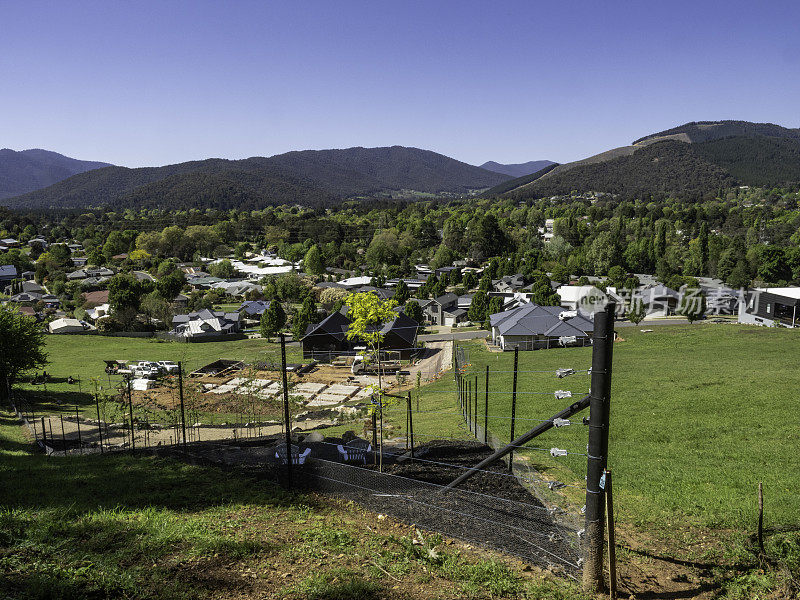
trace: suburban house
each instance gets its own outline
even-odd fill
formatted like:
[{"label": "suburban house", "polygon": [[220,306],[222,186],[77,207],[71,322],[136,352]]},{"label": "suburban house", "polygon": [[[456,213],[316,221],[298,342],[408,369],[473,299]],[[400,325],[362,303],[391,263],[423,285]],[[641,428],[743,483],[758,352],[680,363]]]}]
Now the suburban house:
[{"label": "suburban house", "polygon": [[77,280],[96,279],[109,278],[114,275],[114,271],[105,267],[87,267],[71,272],[66,275],[67,280]]},{"label": "suburban house", "polygon": [[744,293],[744,298],[739,302],[738,323],[753,324],[767,326],[778,326],[795,327],[800,325],[800,287],[783,287],[781,288],[758,288]]},{"label": "suburban house", "polygon": [[648,317],[665,317],[670,315],[674,315],[680,303],[681,297],[680,293],[662,284],[653,284],[638,289],[634,294],[648,307],[647,311]]},{"label": "suburban house", "polygon": [[[365,345],[361,340],[348,340],[347,335],[351,321],[342,311],[335,311],[319,323],[310,325],[301,341],[304,358],[328,359],[337,355],[354,353],[356,347]],[[381,350],[388,350],[398,351],[404,357],[409,357],[416,351],[417,335],[419,324],[401,311],[394,319],[383,324],[380,329],[383,336]]]},{"label": "suburban house", "polygon": [[88,309],[86,311],[87,320],[88,319],[94,322],[99,319],[110,315],[111,311],[109,303],[104,303]]},{"label": "suburban house", "polygon": [[16,266],[12,265],[0,265],[0,284],[6,284],[10,283],[18,277]]},{"label": "suburban house", "polygon": [[32,305],[40,302],[44,303],[45,308],[49,308],[58,309],[60,306],[60,299],[54,295],[35,292],[23,292],[10,297],[8,301],[14,303]]},{"label": "suburban house", "polygon": [[[34,281],[24,281],[19,284],[19,292],[36,293],[45,293],[45,289],[40,285]],[[9,296],[12,292],[13,285],[7,285],[4,292]]]},{"label": "suburban house", "polygon": [[520,274],[502,276],[500,279],[492,280],[492,285],[495,291],[502,292],[513,292],[521,289],[525,286],[524,277]]},{"label": "suburban house", "polygon": [[242,303],[239,308],[238,311],[244,319],[260,320],[261,316],[270,306],[270,301],[257,300],[255,301],[247,301]]},{"label": "suburban house", "polygon": [[235,297],[242,297],[252,291],[261,292],[261,286],[251,282],[243,280],[235,280],[233,281],[223,281],[212,286],[214,289],[223,291],[227,295]]},{"label": "suburban house", "polygon": [[533,303],[529,303],[510,310],[489,315],[493,344],[504,350],[511,350],[518,346],[522,350],[529,350],[590,344],[594,326],[593,321],[580,315],[575,311],[568,311],[556,306],[540,306]]},{"label": "suburban house", "polygon": [[172,323],[174,328],[171,333],[177,337],[192,339],[213,338],[240,333],[240,313],[228,313],[203,309],[202,311],[174,316]]},{"label": "suburban house", "polygon": [[425,306],[423,306],[423,313],[427,322],[436,325],[451,326],[467,319],[467,310],[458,307],[458,303],[459,297],[453,293],[447,293],[434,299]]},{"label": "suburban house", "polygon": [[91,307],[95,307],[109,302],[109,290],[101,290],[88,292],[84,292],[82,295],[85,304]]},{"label": "suburban house", "polygon": [[4,239],[0,239],[0,246],[4,247],[8,249],[13,248],[17,248],[21,247],[21,243],[17,240],[13,238],[6,238]]},{"label": "suburban house", "polygon": [[79,320],[72,318],[60,318],[54,320],[48,324],[48,329],[51,334],[60,334],[83,333],[88,329]]}]

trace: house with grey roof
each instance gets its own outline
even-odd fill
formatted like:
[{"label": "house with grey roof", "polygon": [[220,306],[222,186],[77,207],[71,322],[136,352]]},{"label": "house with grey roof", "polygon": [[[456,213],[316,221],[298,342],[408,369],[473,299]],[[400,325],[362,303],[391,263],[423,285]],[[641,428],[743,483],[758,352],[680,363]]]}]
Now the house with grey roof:
[{"label": "house with grey roof", "polygon": [[10,283],[18,277],[16,266],[13,265],[0,265],[0,283]]},{"label": "house with grey roof", "polygon": [[489,318],[491,329],[493,344],[504,350],[513,350],[516,346],[523,350],[528,350],[587,345],[591,343],[591,338],[594,328],[593,321],[582,316],[575,311],[567,311],[558,306],[540,306],[532,302],[504,312],[492,314]]},{"label": "house with grey roof", "polygon": [[[458,296],[453,293],[446,293],[430,301],[427,305],[422,307],[427,322],[436,325],[453,325],[466,319],[466,311],[458,308]],[[463,313],[458,312],[460,309]]]},{"label": "house with grey roof", "polygon": [[265,311],[269,309],[271,302],[263,300],[257,300],[253,301],[246,301],[241,304],[238,311],[241,316],[246,319],[253,319],[258,320]]},{"label": "house with grey roof", "polygon": [[213,338],[221,337],[240,333],[240,313],[227,313],[220,311],[212,311],[208,309],[203,310],[187,314],[175,315],[172,322],[173,327],[172,334],[177,337],[192,339]]},{"label": "house with grey roof", "polygon": [[96,279],[105,278],[109,278],[114,275],[114,271],[105,267],[87,267],[68,273],[66,276],[67,280],[73,281],[74,280],[84,280],[90,278]]}]

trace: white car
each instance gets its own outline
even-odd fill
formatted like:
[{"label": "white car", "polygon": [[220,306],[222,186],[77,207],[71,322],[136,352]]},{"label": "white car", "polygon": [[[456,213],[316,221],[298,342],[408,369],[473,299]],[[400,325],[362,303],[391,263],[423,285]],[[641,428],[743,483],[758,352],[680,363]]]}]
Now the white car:
[{"label": "white car", "polygon": [[141,361],[130,367],[131,371],[134,376],[144,378],[156,377],[159,375],[160,371],[158,364],[150,361]]},{"label": "white car", "polygon": [[172,361],[158,361],[156,363],[162,372],[168,374],[177,374],[179,371],[179,365]]}]

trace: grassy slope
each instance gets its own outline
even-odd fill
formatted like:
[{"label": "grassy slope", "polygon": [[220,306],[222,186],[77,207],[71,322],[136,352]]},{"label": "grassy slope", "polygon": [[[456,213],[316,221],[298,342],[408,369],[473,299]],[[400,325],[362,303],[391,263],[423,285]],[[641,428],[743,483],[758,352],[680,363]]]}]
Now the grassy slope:
[{"label": "grassy slope", "polygon": [[[246,475],[193,466],[166,459],[129,457],[121,454],[64,460],[32,455],[21,430],[7,411],[0,412],[0,597],[12,599],[81,598],[258,598],[337,599],[501,597],[576,598],[573,585],[524,572],[487,553],[479,553],[430,535],[421,546],[413,544],[414,529],[365,512],[353,506],[320,497],[290,493]],[[436,558],[428,554],[428,549],[436,549]]]},{"label": "grassy slope", "polygon": [[[610,464],[614,471],[617,516],[623,529],[662,540],[646,542],[659,553],[727,565],[715,580],[733,597],[744,597],[785,584],[786,580],[765,575],[754,558],[750,536],[755,530],[757,484],[764,481],[768,556],[798,573],[800,569],[799,503],[796,491],[800,485],[800,457],[797,453],[799,423],[791,407],[798,380],[796,357],[800,342],[795,331],[728,325],[697,324],[680,326],[660,326],[647,335],[632,327],[618,330],[625,339],[614,346]],[[590,389],[586,373],[559,379],[553,375],[557,368],[587,369],[591,363],[591,348],[520,353],[516,435],[563,408],[568,402],[549,395],[556,389],[572,390],[577,398]],[[490,430],[499,438],[509,440],[513,353],[489,353],[480,342],[464,343],[469,355],[468,380],[479,374],[479,415],[483,419],[485,366],[489,364],[491,387],[490,402]],[[582,485],[586,458],[577,454],[553,460],[546,451],[552,446],[584,453],[588,430],[580,424],[547,432],[529,444],[543,449],[523,453],[546,477]],[[421,412],[413,416],[418,441],[437,434],[464,437],[469,435],[455,407],[454,394],[439,392],[455,388],[449,372],[441,381],[421,390]],[[584,501],[579,488],[565,488],[565,497],[576,510]],[[387,419],[402,431],[406,415],[398,408],[387,410]]]},{"label": "grassy slope", "polygon": [[[613,467],[622,509],[635,521],[660,521],[678,512],[693,523],[718,527],[750,527],[757,482],[762,479],[770,497],[770,521],[781,525],[796,524],[800,506],[794,491],[800,484],[800,457],[790,450],[798,443],[797,420],[787,408],[798,379],[795,363],[800,342],[793,331],[733,326],[696,325],[661,327],[646,335],[632,328],[619,329],[626,341],[615,344],[610,462]],[[576,398],[589,391],[588,376],[584,373],[557,380],[553,372],[560,367],[587,369],[591,362],[591,348],[520,353],[516,433],[520,433],[567,405],[550,395],[557,389],[572,390]],[[484,368],[488,364],[491,370],[490,429],[497,436],[508,440],[513,353],[490,353],[479,343],[468,343],[470,364],[466,377],[479,376],[479,409],[482,419],[484,400]],[[420,436],[440,432],[465,435],[454,409],[453,395],[435,392],[454,389],[451,375],[422,391],[421,410],[445,411],[417,415],[414,428]],[[581,425],[548,432],[530,445],[548,448],[555,446],[580,453],[585,452],[586,430]],[[529,454],[540,465],[566,464],[559,472],[577,481],[585,474],[585,457],[578,456],[552,461],[546,452],[535,451]],[[543,370],[543,374],[523,372]]]}]

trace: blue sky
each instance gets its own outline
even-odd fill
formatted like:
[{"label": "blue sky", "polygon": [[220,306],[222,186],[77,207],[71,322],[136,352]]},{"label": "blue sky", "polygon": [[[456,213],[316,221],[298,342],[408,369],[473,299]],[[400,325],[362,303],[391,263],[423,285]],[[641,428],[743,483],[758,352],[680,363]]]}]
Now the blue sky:
[{"label": "blue sky", "polygon": [[442,1],[206,2],[140,1],[52,2],[0,0],[0,146],[18,150],[37,146],[77,157],[130,166],[157,165],[211,157],[266,156],[291,150],[402,144],[434,150],[474,164],[549,159],[560,162],[578,159],[688,121],[734,118],[800,127],[800,8],[796,3],[674,2],[446,2]]}]

